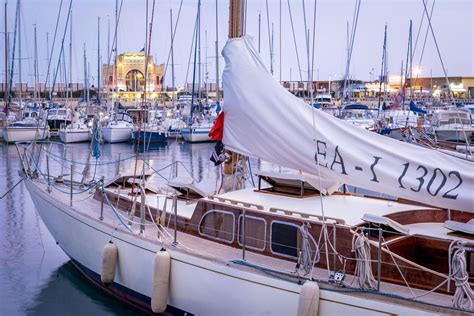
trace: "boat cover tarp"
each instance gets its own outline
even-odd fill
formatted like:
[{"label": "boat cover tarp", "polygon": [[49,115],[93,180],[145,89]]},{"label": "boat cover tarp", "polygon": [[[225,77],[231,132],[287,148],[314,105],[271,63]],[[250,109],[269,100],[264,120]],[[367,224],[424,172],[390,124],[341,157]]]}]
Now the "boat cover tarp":
[{"label": "boat cover tarp", "polygon": [[289,185],[300,186],[300,183],[295,182],[301,182],[305,183],[315,190],[319,190],[322,194],[332,194],[338,190],[341,184],[338,180],[333,179],[329,179],[319,178],[311,174],[303,173],[283,173],[267,171],[257,170],[253,173],[258,177],[262,177],[273,180],[273,182],[277,183],[281,183],[283,185]]},{"label": "boat cover tarp", "polygon": [[266,68],[253,44],[251,38],[247,36],[229,40],[223,51],[226,63],[223,75],[225,96],[223,110],[225,114],[223,143],[230,149],[249,156],[258,157],[269,162],[304,172],[338,180],[347,184],[440,207],[474,212],[474,163],[415,145],[405,143],[359,128],[311,107],[287,91],[272,76]]},{"label": "boat cover tarp", "polygon": [[425,114],[427,114],[427,112],[421,108],[416,105],[414,101],[410,101],[409,108],[410,106],[410,111],[412,111],[416,113]]}]

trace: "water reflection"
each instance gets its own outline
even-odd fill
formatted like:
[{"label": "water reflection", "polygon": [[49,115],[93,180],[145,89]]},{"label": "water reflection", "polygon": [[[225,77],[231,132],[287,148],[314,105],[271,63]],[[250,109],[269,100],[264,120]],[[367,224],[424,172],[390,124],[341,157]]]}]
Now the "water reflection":
[{"label": "water reflection", "polygon": [[[55,242],[40,219],[24,185],[20,184],[0,202],[0,315],[50,315],[137,314],[135,310],[129,310],[118,302],[92,286],[68,262],[69,260]],[[214,188],[219,169],[214,168],[209,158],[213,148],[213,144],[202,144],[194,145],[171,142],[165,146],[150,147],[150,151],[142,154],[153,168],[160,169],[175,160],[183,161],[183,165],[179,167],[178,174],[183,177],[190,169],[194,178],[203,180],[203,186],[211,192]],[[80,144],[44,146],[44,150],[49,151],[50,173],[56,175],[69,173],[70,162],[61,162],[60,157],[85,163],[89,157],[90,149],[89,143]],[[0,145],[0,196],[19,181],[18,171],[21,167],[15,145]],[[119,158],[124,159],[135,156],[136,149],[133,144],[126,143],[101,146],[101,162],[113,161]],[[113,163],[97,166],[96,177],[104,176],[107,180],[117,173],[117,164]],[[163,178],[156,175],[152,176],[151,181],[158,185],[163,184],[171,173],[167,169],[162,172]],[[134,159],[129,159],[120,163],[120,169],[125,170],[134,165]],[[39,164],[45,171],[45,154]],[[91,158],[91,174],[93,174],[95,159]],[[77,165],[78,169],[85,165]],[[80,173],[82,170],[74,170]]]},{"label": "water reflection", "polygon": [[[137,314],[137,310],[131,311],[90,284],[68,263],[68,259],[55,242],[40,219],[25,187],[21,184],[0,201],[0,315],[35,314],[41,315],[128,314]],[[191,144],[171,142],[164,146],[150,147],[149,151],[141,154],[153,168],[160,169],[176,161],[182,162],[177,171],[179,176],[191,176],[201,183],[202,189],[210,193],[215,190],[221,171],[209,159],[215,144]],[[101,146],[100,162],[112,162],[118,159],[124,159],[120,164],[112,163],[101,165],[95,170],[95,159],[91,158],[91,174],[109,179],[115,176],[118,168],[123,171],[134,167],[136,150],[133,144],[123,143]],[[62,146],[58,144],[45,146],[43,150],[48,151],[51,175],[68,174],[70,161],[62,162],[61,158],[81,162],[74,171],[80,175],[90,154],[90,145],[86,143]],[[20,163],[15,145],[0,145],[0,196],[21,179],[18,174]],[[172,175],[170,168],[161,171],[161,176],[153,175],[150,181],[155,185],[163,185]],[[41,169],[45,171],[45,156],[43,151],[42,159],[39,163]],[[252,160],[252,169],[256,169],[260,162]],[[267,169],[276,169],[268,164],[261,167]]]},{"label": "water reflection", "polygon": [[140,312],[117,300],[104,294],[102,290],[90,284],[72,264],[71,262],[67,262],[51,273],[49,279],[41,288],[39,292],[32,300],[32,304],[27,307],[25,311],[27,315],[62,315],[66,314],[81,315],[114,315],[119,312],[122,315],[139,315]]}]

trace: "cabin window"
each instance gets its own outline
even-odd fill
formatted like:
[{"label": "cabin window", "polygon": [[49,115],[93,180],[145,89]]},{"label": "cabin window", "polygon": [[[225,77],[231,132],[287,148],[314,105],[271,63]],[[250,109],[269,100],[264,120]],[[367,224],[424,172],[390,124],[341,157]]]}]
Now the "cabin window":
[{"label": "cabin window", "polygon": [[202,216],[201,221],[199,225],[199,233],[200,235],[214,239],[231,243],[234,241],[234,229],[235,217],[233,213],[225,211],[215,210],[210,210]]},{"label": "cabin window", "polygon": [[[263,251],[265,249],[266,231],[266,221],[262,218],[251,216],[245,215],[245,242],[246,248],[252,249],[259,250]],[[239,235],[238,241],[239,245],[243,246],[243,238],[242,234],[243,222],[243,216],[240,214],[239,219],[238,227]]]},{"label": "cabin window", "polygon": [[277,254],[292,257],[298,257],[298,231],[299,229],[297,225],[283,222],[272,222],[271,227],[271,252]]},{"label": "cabin window", "polygon": [[[299,256],[303,242],[303,238],[302,234],[298,225],[292,223],[277,221],[272,221],[271,226],[270,233],[271,237],[270,241],[271,251],[274,254],[287,257],[296,258]],[[312,235],[310,235],[309,242],[311,257],[314,260],[314,257],[319,251],[318,247]],[[319,261],[318,259],[314,261],[316,263]]]}]

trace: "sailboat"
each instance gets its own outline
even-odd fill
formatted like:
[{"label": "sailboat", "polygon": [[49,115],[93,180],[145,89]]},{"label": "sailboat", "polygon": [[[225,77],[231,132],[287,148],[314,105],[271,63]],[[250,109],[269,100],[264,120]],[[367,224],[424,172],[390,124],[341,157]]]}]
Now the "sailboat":
[{"label": "sailboat", "polygon": [[[184,140],[191,143],[204,142],[209,142],[210,140],[209,133],[212,127],[213,123],[210,119],[210,117],[206,117],[203,112],[202,98],[201,67],[201,47],[200,49],[201,41],[201,31],[200,27],[201,21],[201,8],[199,0],[196,20],[194,58],[194,60],[192,94],[190,116],[187,126],[181,129],[181,134]],[[198,83],[197,94],[195,90],[196,78],[196,67],[197,69]],[[196,93],[197,95],[197,105],[196,102]]]},{"label": "sailboat", "polygon": [[12,143],[20,141],[31,141],[44,140],[50,137],[49,127],[40,116],[38,111],[34,110],[28,110],[27,108],[24,112],[21,120],[10,122],[2,129],[3,141],[7,143]]},{"label": "sailboat", "polygon": [[133,133],[136,128],[131,117],[126,113],[120,112],[115,114],[114,115],[114,119],[106,123],[106,126],[102,127],[101,130],[104,141],[111,143],[127,142],[131,140]]},{"label": "sailboat", "polygon": [[[208,195],[190,176],[177,176],[167,181],[167,187],[160,190],[146,182],[153,174],[145,162],[137,161],[132,170],[118,173],[113,179],[85,182],[75,178],[58,183],[55,175],[44,169],[44,158],[22,160],[26,186],[40,215],[53,237],[78,269],[92,282],[114,296],[147,312],[190,313],[204,315],[260,315],[402,314],[418,315],[435,313],[474,312],[472,301],[472,278],[466,259],[472,247],[474,208],[472,163],[450,157],[441,153],[397,141],[356,127],[313,108],[286,91],[265,67],[250,38],[245,35],[245,1],[230,0],[229,40],[223,51],[226,64],[223,76],[225,96],[223,142],[232,155],[224,167],[236,181],[241,178],[238,163],[248,155],[296,170],[291,175],[258,171],[258,187]],[[338,190],[342,183],[384,193],[390,197],[358,195]],[[19,149],[27,155],[31,146]]]}]

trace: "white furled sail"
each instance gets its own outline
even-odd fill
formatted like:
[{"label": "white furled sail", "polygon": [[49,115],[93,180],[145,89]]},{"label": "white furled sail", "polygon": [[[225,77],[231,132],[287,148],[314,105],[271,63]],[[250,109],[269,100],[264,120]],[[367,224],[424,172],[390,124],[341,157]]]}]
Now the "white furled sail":
[{"label": "white furled sail", "polygon": [[231,150],[250,156],[258,158],[283,166],[330,179],[336,179],[347,184],[407,199],[445,208],[474,212],[474,164],[436,151],[397,141],[351,125],[319,110],[314,109],[284,89],[268,72],[252,42],[251,38],[245,37],[229,40],[223,52],[226,63],[223,76],[224,88],[224,110],[225,114],[223,143]]}]

